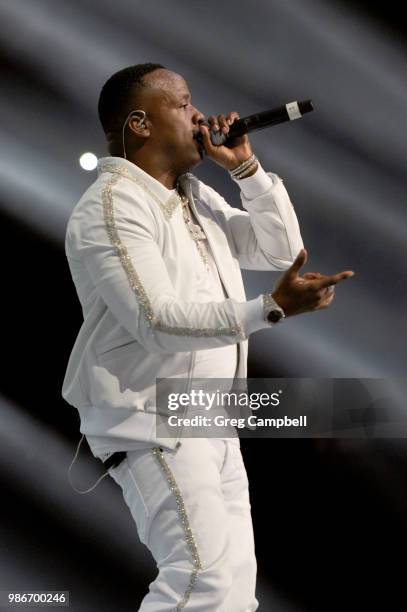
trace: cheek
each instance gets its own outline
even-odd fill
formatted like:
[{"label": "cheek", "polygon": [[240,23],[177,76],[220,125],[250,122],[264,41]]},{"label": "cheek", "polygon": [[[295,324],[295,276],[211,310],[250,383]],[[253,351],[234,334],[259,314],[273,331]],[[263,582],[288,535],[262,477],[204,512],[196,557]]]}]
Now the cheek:
[{"label": "cheek", "polygon": [[167,116],[162,118],[162,122],[157,135],[159,140],[163,146],[169,146],[172,150],[176,149],[181,151],[185,147],[189,140],[193,143],[192,136],[192,128],[190,114],[181,109],[182,112],[178,112],[168,111]]},{"label": "cheek", "polygon": [[179,119],[177,123],[173,125],[173,141],[184,144],[188,139],[192,139],[192,131],[187,121]]}]

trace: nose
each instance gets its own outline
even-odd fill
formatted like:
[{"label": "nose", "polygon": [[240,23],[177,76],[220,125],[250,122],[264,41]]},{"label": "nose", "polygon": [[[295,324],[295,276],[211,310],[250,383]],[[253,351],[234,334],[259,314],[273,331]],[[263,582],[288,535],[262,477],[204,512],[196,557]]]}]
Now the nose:
[{"label": "nose", "polygon": [[205,120],[205,115],[200,111],[196,108],[194,106],[193,110],[192,119],[194,124],[200,124],[204,122]]}]

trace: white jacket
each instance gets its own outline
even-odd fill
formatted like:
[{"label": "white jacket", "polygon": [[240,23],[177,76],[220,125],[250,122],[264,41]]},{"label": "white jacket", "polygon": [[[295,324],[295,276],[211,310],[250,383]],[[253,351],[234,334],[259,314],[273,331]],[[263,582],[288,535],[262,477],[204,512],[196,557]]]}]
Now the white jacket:
[{"label": "white jacket", "polygon": [[72,212],[66,231],[66,254],[83,312],[84,321],[70,356],[62,391],[65,400],[77,408],[81,419],[81,431],[87,435],[148,442],[174,448],[181,432],[171,439],[157,437],[155,430],[156,407],[155,390],[156,378],[185,377],[186,385],[192,376],[196,351],[238,343],[239,355],[236,377],[244,380],[247,374],[247,338],[254,331],[271,326],[264,320],[262,296],[247,302],[240,268],[260,270],[285,270],[291,265],[303,245],[295,212],[281,179],[275,174],[267,174],[260,168],[253,177],[238,181],[244,211],[230,206],[218,193],[189,173],[182,176],[180,182],[205,233],[228,298],[221,302],[197,303],[192,251],[195,247],[186,227],[178,199],[160,183],[128,160],[114,157],[99,159],[97,179],[84,194]]}]

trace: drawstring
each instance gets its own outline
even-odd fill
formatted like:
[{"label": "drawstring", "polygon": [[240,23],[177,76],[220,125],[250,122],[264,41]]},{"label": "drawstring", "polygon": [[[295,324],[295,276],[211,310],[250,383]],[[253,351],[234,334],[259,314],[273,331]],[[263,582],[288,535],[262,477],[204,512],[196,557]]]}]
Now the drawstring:
[{"label": "drawstring", "polygon": [[80,450],[80,447],[84,438],[85,434],[83,434],[77,448],[75,455],[67,472],[67,476],[69,483],[73,490],[80,494],[85,494],[95,489],[102,479],[109,475],[109,471],[106,471],[89,489],[85,490],[80,490],[75,487],[71,479],[71,470]]}]

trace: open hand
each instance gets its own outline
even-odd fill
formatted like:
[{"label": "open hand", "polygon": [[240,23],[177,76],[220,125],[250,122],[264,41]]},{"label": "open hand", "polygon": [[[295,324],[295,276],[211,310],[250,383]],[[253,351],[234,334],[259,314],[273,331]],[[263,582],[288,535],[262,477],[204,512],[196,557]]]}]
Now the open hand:
[{"label": "open hand", "polygon": [[302,277],[299,274],[300,269],[306,262],[308,257],[306,249],[302,249],[292,265],[279,280],[273,291],[272,295],[276,302],[283,309],[286,316],[290,316],[310,311],[326,308],[330,305],[334,298],[335,292],[334,293],[335,285],[344,280],[353,276],[354,272],[350,270],[341,272],[333,275],[325,275],[313,272],[307,273]]}]

